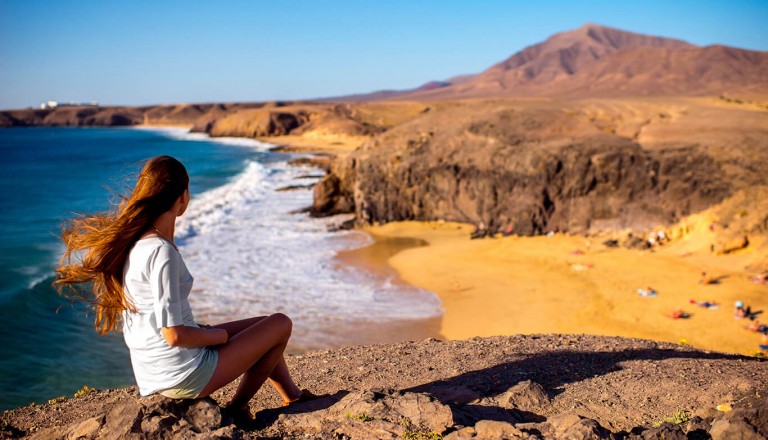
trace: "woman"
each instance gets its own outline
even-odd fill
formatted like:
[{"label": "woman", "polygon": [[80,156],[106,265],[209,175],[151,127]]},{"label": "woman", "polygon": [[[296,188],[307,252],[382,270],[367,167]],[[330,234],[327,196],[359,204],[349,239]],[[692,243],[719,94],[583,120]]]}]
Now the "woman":
[{"label": "woman", "polygon": [[168,156],[158,156],[149,160],[143,168],[131,196],[122,201],[115,212],[89,217],[76,218],[64,227],[62,236],[66,249],[57,269],[56,284],[59,288],[92,281],[92,294],[89,298],[95,309],[95,326],[100,334],[119,330],[121,323],[140,394],[144,396],[158,392],[170,398],[196,398],[205,397],[243,375],[236,392],[227,406],[234,415],[249,416],[248,403],[267,378],[281,396],[285,405],[317,397],[307,391],[299,389],[290,376],[283,354],[291,333],[292,323],[288,317],[280,313],[210,326],[196,324],[188,299],[193,281],[173,240],[176,217],[183,215],[190,203],[189,178],[185,168],[178,160]]}]

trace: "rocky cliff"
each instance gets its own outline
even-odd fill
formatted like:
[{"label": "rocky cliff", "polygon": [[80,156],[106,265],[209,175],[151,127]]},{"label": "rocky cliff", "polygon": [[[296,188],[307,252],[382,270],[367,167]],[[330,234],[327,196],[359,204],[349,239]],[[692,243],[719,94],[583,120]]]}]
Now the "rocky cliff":
[{"label": "rocky cliff", "polygon": [[[360,223],[405,220],[445,220],[483,224],[498,231],[510,228],[519,234],[530,235],[558,229],[582,233],[608,229],[642,229],[671,223],[721,201],[740,188],[764,183],[767,170],[763,123],[768,123],[768,113],[758,112],[751,123],[735,122],[719,131],[711,126],[708,138],[698,139],[698,126],[687,126],[698,117],[687,114],[693,107],[678,115],[668,114],[669,106],[664,103],[643,108],[612,109],[609,113],[595,112],[587,105],[570,102],[563,105],[471,102],[429,113],[375,137],[335,166],[332,173],[316,186],[314,212],[319,215],[354,211]],[[628,122],[631,118],[642,120],[635,125]],[[667,129],[663,137],[653,134]]]},{"label": "rocky cliff", "polygon": [[76,438],[246,438],[458,439],[467,438],[490,439],[608,439],[765,438],[768,434],[768,402],[766,398],[768,375],[763,359],[694,350],[683,346],[641,340],[578,335],[523,335],[458,341],[429,340],[363,347],[352,347],[288,357],[288,365],[301,386],[330,396],[316,401],[284,408],[267,384],[251,403],[255,421],[234,426],[216,402],[226,402],[235,390],[231,385],[204,400],[175,402],[161,397],[137,398],[135,388],[99,391],[78,397],[15,409],[0,414],[0,435],[41,439]]},{"label": "rocky cliff", "polygon": [[193,128],[197,131],[210,131],[209,123],[230,114],[255,108],[268,108],[277,106],[281,103],[239,103],[235,104],[177,104],[136,107],[124,106],[103,106],[59,107],[45,110],[33,109],[10,110],[0,112],[0,127],[47,126],[114,126],[157,125],[187,127]]},{"label": "rocky cliff", "polygon": [[629,228],[638,230],[670,224],[720,202],[741,190],[768,183],[768,113],[755,103],[735,102],[731,99],[658,98],[654,99],[552,100],[489,100],[424,103],[362,103],[358,104],[288,103],[180,105],[133,108],[63,108],[50,111],[35,110],[0,112],[0,122],[12,125],[76,125],[165,124],[186,126],[213,136],[244,136],[282,143],[283,138],[309,145],[347,145],[346,156],[332,164],[330,173],[315,187],[314,215],[353,212],[359,224],[405,220],[448,220],[486,225],[493,230],[510,230],[526,236],[559,229],[582,233]]}]

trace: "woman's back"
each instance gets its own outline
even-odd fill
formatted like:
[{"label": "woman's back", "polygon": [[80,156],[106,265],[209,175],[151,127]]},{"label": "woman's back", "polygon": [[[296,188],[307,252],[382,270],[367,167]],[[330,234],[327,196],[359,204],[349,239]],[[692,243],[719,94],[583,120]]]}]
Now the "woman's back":
[{"label": "woman's back", "polygon": [[177,250],[167,241],[154,235],[137,241],[131,250],[125,264],[123,284],[126,298],[136,307],[136,314],[127,310],[123,312],[123,330],[126,343],[130,350],[133,369],[142,396],[173,386],[185,378],[200,362],[204,348],[173,347],[167,344],[161,333],[161,328],[182,325],[197,327],[188,299],[193,280]]}]

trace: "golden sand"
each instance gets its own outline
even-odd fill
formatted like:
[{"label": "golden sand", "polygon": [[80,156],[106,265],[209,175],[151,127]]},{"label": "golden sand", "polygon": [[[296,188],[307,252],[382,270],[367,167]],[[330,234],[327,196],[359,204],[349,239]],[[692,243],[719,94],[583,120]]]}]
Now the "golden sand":
[{"label": "golden sand", "polygon": [[[504,237],[470,240],[471,226],[452,223],[399,222],[365,229],[376,238],[407,238],[425,241],[426,246],[411,247],[396,253],[378,253],[367,257],[385,259],[405,282],[435,292],[442,300],[445,312],[441,326],[441,334],[448,339],[461,339],[478,336],[544,333],[577,333],[634,337],[663,341],[688,343],[697,348],[754,355],[762,336],[744,328],[751,321],[733,319],[734,301],[741,300],[756,310],[762,310],[768,297],[768,286],[751,283],[743,266],[749,261],[749,251],[738,255],[719,256],[709,255],[705,232],[697,232],[650,251],[605,247],[600,239],[558,234],[551,237]],[[708,309],[690,303],[690,299],[720,303],[719,309]],[[703,270],[720,281],[710,285],[699,283]],[[687,319],[671,319],[668,313],[680,308],[691,316]],[[657,297],[641,297],[636,290],[652,287],[659,293]]]}]

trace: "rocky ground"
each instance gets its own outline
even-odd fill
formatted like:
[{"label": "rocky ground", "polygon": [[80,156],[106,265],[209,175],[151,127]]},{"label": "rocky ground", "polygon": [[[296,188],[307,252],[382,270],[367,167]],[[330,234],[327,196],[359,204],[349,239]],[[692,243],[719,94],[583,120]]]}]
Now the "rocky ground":
[{"label": "rocky ground", "polygon": [[134,388],[103,390],[55,403],[31,405],[0,414],[1,433],[7,437],[54,438],[402,438],[415,439],[474,438],[767,438],[768,426],[768,370],[763,359],[696,350],[683,346],[642,340],[578,335],[522,335],[455,341],[428,340],[385,345],[344,348],[289,357],[288,362],[300,386],[330,397],[282,409],[276,394],[267,385],[253,400],[254,423],[235,425],[215,402],[224,402],[233,391],[232,385],[214,394],[212,399],[178,402],[158,397],[139,399]]}]

